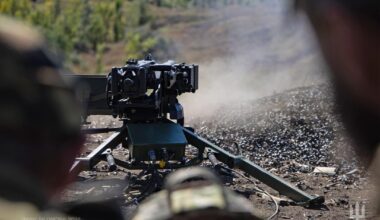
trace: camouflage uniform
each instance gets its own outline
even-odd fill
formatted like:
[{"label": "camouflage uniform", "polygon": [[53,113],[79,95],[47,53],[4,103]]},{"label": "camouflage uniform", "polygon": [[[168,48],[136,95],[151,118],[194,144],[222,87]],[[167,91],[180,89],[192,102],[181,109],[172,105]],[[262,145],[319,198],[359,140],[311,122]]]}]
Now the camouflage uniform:
[{"label": "camouflage uniform", "polygon": [[[38,180],[31,177],[30,173],[17,167],[17,160],[23,161],[30,160],[33,164],[33,155],[23,151],[27,146],[31,147],[41,143],[41,140],[55,140],[62,143],[79,138],[80,134],[80,116],[72,91],[66,86],[57,70],[58,66],[50,57],[44,48],[43,39],[36,31],[7,18],[0,17],[0,141],[2,148],[2,155],[0,161],[0,219],[36,219],[51,216],[63,219],[69,219],[66,215],[48,208],[48,200]],[[36,159],[35,163],[43,162]]]},{"label": "camouflage uniform", "polygon": [[[0,220],[41,220],[54,219],[61,220],[94,219],[123,219],[119,207],[103,203],[92,203],[67,206],[65,207],[51,204],[44,185],[45,179],[39,179],[35,173],[41,170],[34,170],[48,162],[50,166],[56,162],[52,156],[61,155],[57,152],[65,152],[69,146],[77,150],[83,140],[80,130],[80,110],[77,104],[73,90],[64,82],[59,66],[46,49],[42,37],[34,30],[10,19],[0,16],[0,143],[1,147],[0,160]],[[56,171],[54,164],[51,168],[52,173]],[[43,172],[48,172],[51,167],[47,167]]]},{"label": "camouflage uniform", "polygon": [[0,127],[2,134],[12,135],[28,129],[29,133],[25,134],[25,139],[34,140],[46,138],[51,139],[55,138],[65,140],[71,138],[80,134],[80,122],[79,111],[71,90],[65,84],[59,73],[57,64],[51,59],[44,47],[42,39],[34,30],[7,19],[1,17],[0,24],[0,95],[1,99],[0,118]]},{"label": "camouflage uniform", "polygon": [[[259,211],[254,209],[251,202],[228,189],[223,186],[216,175],[204,168],[198,167],[186,168],[175,172],[168,177],[165,185],[165,189],[153,195],[140,205],[132,220],[150,220],[187,219],[263,219],[263,215]],[[190,179],[196,179],[196,181],[186,182]]]}]

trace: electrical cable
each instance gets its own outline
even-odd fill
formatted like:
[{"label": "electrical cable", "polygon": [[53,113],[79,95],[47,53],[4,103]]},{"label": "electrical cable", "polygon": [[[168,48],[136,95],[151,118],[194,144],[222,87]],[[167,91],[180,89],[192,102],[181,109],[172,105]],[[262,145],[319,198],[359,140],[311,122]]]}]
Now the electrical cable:
[{"label": "electrical cable", "polygon": [[258,186],[257,185],[254,181],[237,171],[226,167],[223,167],[223,169],[225,169],[236,174],[241,177],[247,180],[252,183],[255,187],[255,189],[254,190],[260,193],[267,195],[272,201],[275,205],[275,210],[272,215],[271,215],[267,218],[268,220],[272,219],[276,216],[278,215],[279,211],[279,205],[277,201],[276,201],[272,195],[263,189],[262,189]]}]

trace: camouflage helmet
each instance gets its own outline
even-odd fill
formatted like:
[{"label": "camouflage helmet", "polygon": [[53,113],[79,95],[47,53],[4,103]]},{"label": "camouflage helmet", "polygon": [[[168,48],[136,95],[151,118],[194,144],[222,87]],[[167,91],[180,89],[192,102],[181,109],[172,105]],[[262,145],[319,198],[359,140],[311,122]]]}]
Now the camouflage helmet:
[{"label": "camouflage helmet", "polygon": [[255,209],[250,201],[230,190],[224,187],[219,178],[209,169],[202,167],[193,167],[181,169],[169,175],[166,180],[165,185],[165,189],[151,196],[139,206],[132,219],[135,220],[152,220],[187,219],[185,220],[194,219],[264,219],[263,213]]},{"label": "camouflage helmet", "polygon": [[21,24],[8,18],[0,16],[0,125],[1,139],[9,139],[31,143],[49,142],[62,143],[80,137],[80,112],[72,91],[63,80],[61,75],[59,66],[51,57],[45,47],[43,39],[35,30]]}]

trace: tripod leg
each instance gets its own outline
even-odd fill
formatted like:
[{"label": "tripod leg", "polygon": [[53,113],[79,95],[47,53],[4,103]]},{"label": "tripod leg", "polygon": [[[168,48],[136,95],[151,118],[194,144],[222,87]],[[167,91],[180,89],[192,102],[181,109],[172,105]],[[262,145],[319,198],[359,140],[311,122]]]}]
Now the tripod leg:
[{"label": "tripod leg", "polygon": [[283,179],[271,173],[263,168],[244,158],[240,156],[236,156],[231,154],[223,149],[200,137],[186,128],[183,128],[186,137],[189,143],[196,147],[205,147],[210,149],[214,152],[217,159],[227,165],[231,168],[237,168],[249,174],[253,177],[257,179],[282,194],[290,198],[296,202],[301,205],[321,205],[324,201],[324,197],[317,196],[313,196],[303,191],[292,185]]},{"label": "tripod leg", "polygon": [[127,134],[127,129],[123,128],[121,131],[113,134],[100,145],[90,153],[90,154],[83,158],[77,158],[70,170],[70,173],[77,174],[82,171],[84,170],[88,170],[92,169],[100,160],[101,162],[101,158],[105,156],[101,155],[108,149],[113,149],[120,144]]}]

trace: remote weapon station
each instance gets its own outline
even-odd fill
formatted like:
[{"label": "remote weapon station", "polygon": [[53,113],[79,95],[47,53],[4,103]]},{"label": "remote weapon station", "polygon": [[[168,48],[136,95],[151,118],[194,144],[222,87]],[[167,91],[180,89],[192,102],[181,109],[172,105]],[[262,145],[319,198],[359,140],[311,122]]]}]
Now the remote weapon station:
[{"label": "remote weapon station", "polygon": [[[87,134],[114,132],[111,136],[85,157],[77,158],[70,172],[78,173],[84,170],[90,170],[101,161],[106,161],[110,171],[116,170],[118,166],[131,170],[142,170],[142,172],[158,175],[160,170],[171,170],[179,168],[198,165],[205,160],[209,160],[217,170],[227,166],[231,169],[240,169],[265,184],[291,199],[299,205],[310,206],[318,205],[324,202],[324,197],[310,195],[269,172],[240,155],[234,155],[197,135],[192,128],[184,127],[184,110],[176,97],[184,93],[195,93],[198,88],[198,65],[175,64],[172,60],[162,64],[156,63],[149,54],[144,60],[129,60],[124,67],[114,67],[107,76],[79,75],[67,75],[66,77],[74,81],[85,106],[84,120],[90,115],[111,115],[121,120],[124,124],[119,128],[102,128],[84,129],[83,132]],[[128,151],[128,157],[124,159],[119,159],[113,156],[112,152],[119,144]],[[191,146],[197,149],[196,155],[189,156],[186,152],[186,148]],[[158,181],[157,178],[150,181]]]}]

